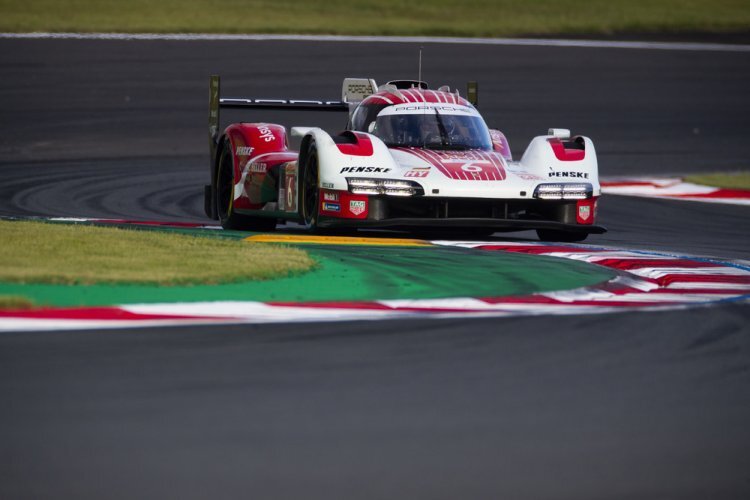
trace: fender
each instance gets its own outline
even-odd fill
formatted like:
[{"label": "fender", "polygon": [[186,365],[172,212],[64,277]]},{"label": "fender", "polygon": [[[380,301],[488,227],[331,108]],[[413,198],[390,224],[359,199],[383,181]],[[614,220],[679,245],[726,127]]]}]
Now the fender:
[{"label": "fender", "polygon": [[320,186],[329,189],[346,191],[348,187],[345,176],[388,177],[388,174],[395,175],[399,167],[391,155],[387,147],[379,138],[367,133],[347,131],[333,137],[320,128],[307,129],[301,145],[299,163],[302,169],[306,164],[306,156],[310,142],[314,140],[317,150],[320,170],[319,174]]},{"label": "fender", "polygon": [[282,125],[262,123],[241,123],[231,125],[223,132],[230,144],[235,167],[235,179],[239,179],[245,167],[251,159],[267,153],[288,151],[288,142],[285,129]]},{"label": "fender", "polygon": [[535,137],[530,143],[523,155],[519,163],[524,169],[552,182],[584,182],[592,185],[594,196],[600,196],[600,188],[598,176],[598,165],[596,152],[593,143],[589,137],[577,136],[569,140],[563,140],[553,135]]},{"label": "fender", "polygon": [[263,208],[264,204],[276,200],[278,191],[278,173],[273,176],[273,169],[282,163],[295,160],[298,154],[288,151],[288,141],[285,128],[281,125],[264,123],[240,123],[231,125],[225,130],[223,144],[228,144],[231,149],[233,160],[235,185],[234,190],[235,206],[239,209],[250,209],[255,210]]}]

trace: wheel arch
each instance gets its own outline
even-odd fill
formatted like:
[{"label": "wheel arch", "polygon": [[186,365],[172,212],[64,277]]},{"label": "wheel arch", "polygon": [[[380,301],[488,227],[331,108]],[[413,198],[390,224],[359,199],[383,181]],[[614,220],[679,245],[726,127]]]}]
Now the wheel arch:
[{"label": "wheel arch", "polygon": [[304,178],[304,171],[306,167],[308,153],[309,147],[312,142],[316,140],[313,134],[307,133],[303,138],[300,145],[298,160],[299,176],[300,180]]}]

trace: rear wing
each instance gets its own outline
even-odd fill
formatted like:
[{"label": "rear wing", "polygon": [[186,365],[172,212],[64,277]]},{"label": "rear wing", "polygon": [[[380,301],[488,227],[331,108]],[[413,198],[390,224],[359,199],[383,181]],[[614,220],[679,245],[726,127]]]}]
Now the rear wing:
[{"label": "rear wing", "polygon": [[215,158],[215,151],[219,135],[220,109],[238,109],[243,108],[275,110],[334,111],[345,112],[350,112],[350,102],[344,101],[292,100],[288,99],[264,99],[242,98],[223,98],[220,94],[220,76],[211,74],[209,90],[209,118],[208,123],[211,158]]}]

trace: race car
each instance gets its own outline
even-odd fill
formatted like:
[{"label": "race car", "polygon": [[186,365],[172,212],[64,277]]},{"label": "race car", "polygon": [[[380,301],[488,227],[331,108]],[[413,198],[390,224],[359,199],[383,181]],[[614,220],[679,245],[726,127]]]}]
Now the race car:
[{"label": "race car", "polygon": [[[269,231],[287,220],[303,224],[312,231],[339,228],[426,229],[485,235],[498,231],[536,230],[540,239],[547,241],[583,241],[590,233],[603,233],[607,229],[595,223],[597,203],[600,191],[596,153],[592,141],[586,136],[571,136],[569,130],[553,128],[546,134],[533,138],[519,162],[513,160],[506,136],[498,130],[490,130],[477,109],[477,82],[469,82],[467,99],[445,85],[433,91],[425,82],[413,80],[393,80],[379,87],[373,79],[345,78],[340,101],[237,98],[221,98],[219,76],[210,77],[209,134],[211,183],[205,186],[205,212],[227,229]],[[344,112],[349,114],[345,129],[333,135],[318,127],[291,127],[291,136],[301,139],[299,151],[290,150],[286,127],[264,122],[236,122],[219,131],[221,108],[288,109]]]}]

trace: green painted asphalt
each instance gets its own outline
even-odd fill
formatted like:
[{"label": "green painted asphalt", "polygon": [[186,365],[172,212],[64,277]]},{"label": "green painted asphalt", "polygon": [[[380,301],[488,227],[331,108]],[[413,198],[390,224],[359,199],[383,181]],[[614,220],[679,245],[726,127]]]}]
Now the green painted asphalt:
[{"label": "green painted asphalt", "polygon": [[[196,286],[98,285],[59,285],[0,283],[0,295],[18,295],[28,297],[38,306],[83,306],[167,302],[237,300],[296,302],[313,301],[345,301],[466,297],[496,297],[575,288],[597,284],[612,278],[615,274],[606,268],[557,258],[449,247],[389,247],[358,245],[336,246],[332,245],[300,244],[321,265],[315,270],[301,275],[272,280]],[[180,229],[181,232],[221,237],[247,237],[248,233]]]}]

